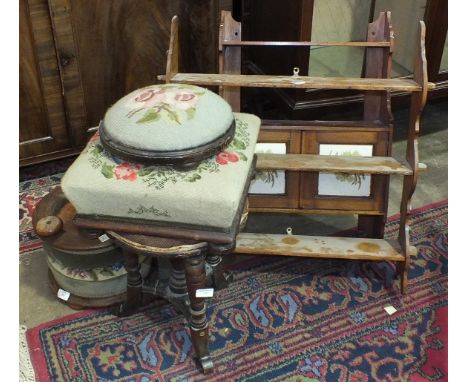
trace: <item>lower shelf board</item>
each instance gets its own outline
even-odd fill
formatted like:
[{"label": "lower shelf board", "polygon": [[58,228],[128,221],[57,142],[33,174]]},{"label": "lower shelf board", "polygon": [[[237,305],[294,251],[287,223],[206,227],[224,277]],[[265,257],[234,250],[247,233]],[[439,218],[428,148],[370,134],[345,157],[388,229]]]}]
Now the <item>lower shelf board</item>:
[{"label": "lower shelf board", "polygon": [[[318,258],[348,259],[355,260],[378,260],[405,261],[405,257],[398,242],[393,240],[360,238],[313,236],[270,234],[240,233],[237,237],[234,253],[239,254],[262,255],[295,256],[301,257]],[[410,254],[416,251],[416,247],[410,247]]]}]

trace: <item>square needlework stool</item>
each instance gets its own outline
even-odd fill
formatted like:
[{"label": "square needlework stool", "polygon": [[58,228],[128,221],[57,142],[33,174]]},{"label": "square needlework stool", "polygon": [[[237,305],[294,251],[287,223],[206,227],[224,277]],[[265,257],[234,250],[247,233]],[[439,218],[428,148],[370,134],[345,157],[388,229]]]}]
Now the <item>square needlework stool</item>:
[{"label": "square needlework stool", "polygon": [[[93,136],[81,154],[64,175],[61,186],[66,197],[76,210],[75,224],[83,230],[98,236],[105,232],[123,252],[127,274],[127,285],[126,302],[118,308],[117,314],[124,315],[131,314],[139,307],[145,304],[148,289],[154,294],[169,300],[179,311],[185,314],[190,324],[193,346],[204,372],[213,371],[208,344],[209,337],[204,296],[197,294],[207,286],[219,288],[226,285],[227,278],[220,268],[221,256],[231,252],[235,247],[236,235],[246,218],[248,190],[255,171],[256,156],[254,152],[260,128],[260,119],[252,114],[234,113],[229,110],[232,121],[224,119],[224,139],[209,141],[210,146],[214,141],[219,149],[210,156],[197,162],[195,167],[188,156],[189,170],[184,171],[176,166],[150,164],[128,160],[119,155],[121,151],[131,152],[128,146],[118,144],[111,146],[117,141],[112,138],[104,142],[101,132],[110,133],[101,125],[100,132]],[[171,265],[171,275],[167,286],[155,288],[145,288],[138,258],[142,255],[155,258],[169,258]],[[165,159],[169,157],[164,151],[156,150],[150,154]],[[204,115],[210,119],[210,113]]]},{"label": "square needlework stool", "polygon": [[243,204],[252,174],[255,147],[260,127],[260,118],[250,114],[234,113],[236,128],[234,138],[225,150],[201,162],[194,170],[180,171],[174,168],[139,164],[122,160],[108,153],[103,147],[98,134],[93,136],[81,154],[68,170],[62,180],[62,189],[68,199],[76,208],[78,217],[84,217],[97,220],[114,220],[115,222],[144,223],[161,226],[187,228],[208,231],[230,233],[235,229],[236,217],[242,210]]}]

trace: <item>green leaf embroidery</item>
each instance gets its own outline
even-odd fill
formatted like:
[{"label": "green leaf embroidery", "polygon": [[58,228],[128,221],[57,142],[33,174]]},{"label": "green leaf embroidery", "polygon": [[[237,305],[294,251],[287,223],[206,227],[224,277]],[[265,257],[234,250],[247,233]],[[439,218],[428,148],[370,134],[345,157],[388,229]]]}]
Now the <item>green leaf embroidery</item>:
[{"label": "green leaf embroidery", "polygon": [[97,156],[104,150],[103,146],[99,144],[96,144],[91,153],[93,154],[91,155]]},{"label": "green leaf embroidery", "polygon": [[181,124],[179,119],[178,116],[177,112],[172,111],[171,108],[164,105],[163,108],[167,113],[168,116],[170,120],[177,122],[179,124]]},{"label": "green leaf embroidery", "polygon": [[154,109],[151,109],[147,110],[143,117],[136,122],[138,123],[144,123],[156,121],[160,119],[160,113]]},{"label": "green leaf embroidery", "polygon": [[187,109],[186,111],[187,115],[187,119],[189,120],[194,118],[196,110],[196,109],[192,107],[192,108]]},{"label": "green leaf embroidery", "polygon": [[236,151],[236,152],[242,161],[247,161],[247,157],[242,152]]},{"label": "green leaf embroidery", "polygon": [[114,167],[116,166],[105,164],[103,164],[101,171],[101,172],[107,179],[113,178],[114,174]]},{"label": "green leaf embroidery", "polygon": [[236,149],[241,150],[245,150],[246,148],[246,147],[245,143],[241,141],[236,138],[234,138],[234,140],[232,142],[232,146]]},{"label": "green leaf embroidery", "polygon": [[150,174],[154,169],[153,167],[149,166],[144,166],[139,170],[138,175],[141,176],[146,176]]},{"label": "green leaf embroidery", "polygon": [[202,178],[201,177],[198,173],[196,173],[191,176],[192,177],[187,178],[187,181],[190,182],[194,182]]}]

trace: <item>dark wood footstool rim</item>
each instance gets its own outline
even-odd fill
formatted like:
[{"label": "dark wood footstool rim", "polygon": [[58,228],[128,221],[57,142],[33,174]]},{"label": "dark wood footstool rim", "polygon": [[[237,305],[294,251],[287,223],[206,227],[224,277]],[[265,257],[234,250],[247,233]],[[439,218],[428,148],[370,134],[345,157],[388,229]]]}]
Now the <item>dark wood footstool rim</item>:
[{"label": "dark wood footstool rim", "polygon": [[234,137],[236,129],[235,119],[225,133],[212,141],[203,145],[182,150],[172,151],[158,151],[144,150],[140,148],[136,148],[111,138],[106,130],[104,123],[101,121],[99,127],[99,131],[101,142],[105,149],[110,153],[118,158],[133,162],[141,163],[149,165],[174,166],[181,170],[190,170],[203,160],[208,158],[222,151],[230,144]]}]

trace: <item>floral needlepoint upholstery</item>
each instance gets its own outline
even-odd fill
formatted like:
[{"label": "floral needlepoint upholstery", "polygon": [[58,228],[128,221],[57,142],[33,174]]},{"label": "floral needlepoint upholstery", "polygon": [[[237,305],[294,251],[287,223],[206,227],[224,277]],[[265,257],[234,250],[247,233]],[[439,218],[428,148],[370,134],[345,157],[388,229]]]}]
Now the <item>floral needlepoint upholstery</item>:
[{"label": "floral needlepoint upholstery", "polygon": [[[90,263],[78,265],[76,261],[70,261],[71,257],[58,254],[48,253],[47,258],[48,266],[59,286],[65,290],[76,296],[88,298],[102,298],[119,295],[125,292],[127,288],[127,273],[124,267],[124,261],[122,255],[120,261],[112,261],[105,265],[101,264],[94,256],[89,256]],[[142,277],[146,277],[149,273],[150,269],[151,258],[140,255],[139,260],[141,268]],[[92,264],[94,259],[97,264]]]},{"label": "floral needlepoint upholstery", "polygon": [[214,228],[230,229],[241,200],[244,189],[250,181],[249,172],[253,159],[255,146],[260,128],[260,119],[252,114],[234,113],[236,132],[233,140],[225,150],[201,162],[195,169],[188,171],[179,171],[170,167],[151,166],[127,162],[113,156],[103,149],[98,133],[93,136],[81,154],[68,170],[62,180],[62,189],[69,201],[74,205],[78,214],[103,216],[174,223],[181,223]]},{"label": "floral needlepoint upholstery", "polygon": [[183,150],[204,145],[224,135],[232,125],[233,115],[231,107],[223,98],[208,90],[197,86],[178,84],[166,84],[162,85],[154,85],[139,89],[123,97],[107,110],[103,122],[103,127],[108,138],[114,141],[123,143],[127,146],[137,149],[155,151],[172,151]]}]

